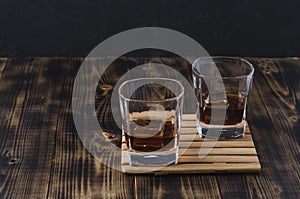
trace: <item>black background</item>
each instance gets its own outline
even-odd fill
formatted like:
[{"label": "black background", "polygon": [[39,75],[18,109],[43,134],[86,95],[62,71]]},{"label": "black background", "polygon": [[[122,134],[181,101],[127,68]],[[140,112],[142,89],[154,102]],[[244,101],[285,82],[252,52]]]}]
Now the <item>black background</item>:
[{"label": "black background", "polygon": [[273,57],[300,56],[300,1],[295,0],[289,1],[253,1],[249,0],[221,1],[213,1],[209,0],[193,1],[174,0],[170,1],[162,0],[158,1],[142,0],[75,0],[71,1],[61,0],[0,0],[0,56],[16,57],[37,56],[85,56],[98,44],[107,38],[122,31],[139,27],[152,26],[170,28],[181,32],[195,39],[212,55],[252,56]]}]

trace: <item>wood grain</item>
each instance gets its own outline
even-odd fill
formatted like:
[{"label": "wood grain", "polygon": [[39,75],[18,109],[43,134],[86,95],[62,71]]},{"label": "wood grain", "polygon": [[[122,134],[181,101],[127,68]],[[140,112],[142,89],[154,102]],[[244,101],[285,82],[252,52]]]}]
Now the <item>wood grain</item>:
[{"label": "wood grain", "polygon": [[[241,196],[246,198],[250,197],[253,198],[271,196],[275,198],[295,198],[299,197],[300,187],[299,178],[294,176],[299,176],[299,140],[297,136],[299,129],[295,123],[291,123],[287,119],[299,114],[299,108],[292,110],[291,107],[299,107],[299,94],[297,98],[297,106],[292,105],[292,96],[299,92],[299,87],[293,87],[290,85],[295,85],[299,78],[299,68],[300,64],[299,59],[249,59],[255,66],[254,86],[253,84],[248,104],[248,121],[253,133],[253,137],[262,167],[262,172],[256,176],[242,176],[239,181],[232,176],[218,176],[218,181],[220,185],[222,196],[230,197],[239,192]],[[276,65],[277,71],[277,77],[270,77],[279,83],[276,84],[268,80],[268,76],[273,74],[267,68],[272,65]],[[285,87],[290,94],[279,98],[281,87]],[[240,192],[240,190],[246,190],[246,192]],[[289,116],[284,116],[289,113]]]},{"label": "wood grain", "polygon": [[55,140],[54,137],[56,129],[57,117],[59,110],[59,103],[60,89],[56,90],[56,79],[61,78],[60,74],[51,75],[52,72],[49,61],[45,59],[16,59],[10,61],[1,79],[1,96],[1,115],[2,121],[0,125],[1,131],[1,154],[6,157],[6,161],[1,160],[1,179],[0,184],[1,198],[32,197],[38,196],[41,197],[46,197],[47,193],[49,179],[51,175],[52,158]]},{"label": "wood grain", "polygon": [[[254,64],[256,71],[248,105],[248,120],[259,159],[262,165],[262,171],[257,174],[209,174],[204,175],[194,174],[165,176],[137,175],[126,175],[119,171],[107,167],[96,160],[83,146],[77,134],[72,118],[72,112],[70,104],[74,79],[82,61],[82,58],[45,58],[7,59],[0,59],[1,66],[5,65],[0,81],[0,181],[0,198],[176,198],[300,198],[300,173],[299,163],[300,125],[299,121],[300,115],[299,101],[300,97],[300,58],[292,58],[269,59],[263,58],[247,58]],[[105,72],[99,82],[97,91],[95,107],[99,121],[106,133],[107,141],[111,141],[120,146],[120,130],[114,121],[111,112],[110,101],[112,89],[122,75],[135,66],[152,61],[172,66],[190,80],[190,66],[181,58],[160,58],[148,59],[120,58],[115,61]],[[118,162],[117,157],[112,154],[107,160]],[[102,64],[101,60],[94,60],[96,64]],[[192,161],[186,157],[185,162]],[[229,158],[228,161],[237,161]]]},{"label": "wood grain", "polygon": [[3,72],[7,64],[8,60],[7,58],[0,58],[0,79],[1,77]]}]

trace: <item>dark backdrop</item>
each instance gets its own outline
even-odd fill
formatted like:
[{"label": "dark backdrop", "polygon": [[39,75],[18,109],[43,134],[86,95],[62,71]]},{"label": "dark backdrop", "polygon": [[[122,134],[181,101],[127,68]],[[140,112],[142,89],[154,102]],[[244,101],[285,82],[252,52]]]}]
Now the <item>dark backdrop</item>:
[{"label": "dark backdrop", "polygon": [[242,0],[230,1],[225,0],[215,1],[210,0],[192,1],[176,0],[170,1],[162,0],[158,1],[142,0],[75,0],[71,1],[61,0],[0,0],[0,56],[18,57],[29,56],[85,56],[100,42],[115,34],[128,29],[147,26],[156,26],[174,29],[188,35],[198,41],[211,55],[258,56],[271,57],[300,56],[300,4],[298,0],[284,1],[262,1]]}]

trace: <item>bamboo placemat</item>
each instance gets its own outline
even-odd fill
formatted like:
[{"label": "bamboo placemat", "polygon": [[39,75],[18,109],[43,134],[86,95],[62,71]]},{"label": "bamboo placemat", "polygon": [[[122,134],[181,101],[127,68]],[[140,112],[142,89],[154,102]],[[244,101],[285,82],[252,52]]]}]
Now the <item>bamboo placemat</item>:
[{"label": "bamboo placemat", "polygon": [[122,153],[122,169],[123,173],[143,173],[147,174],[152,173],[156,175],[176,174],[199,173],[229,173],[252,172],[260,172],[261,167],[249,127],[247,126],[244,138],[234,139],[218,140],[206,157],[199,157],[199,150],[205,138],[200,138],[197,131],[195,120],[195,115],[191,114],[185,114],[183,117],[179,146],[179,155],[178,164],[164,167],[158,168],[153,171],[155,167],[134,167],[130,166],[128,160],[127,148],[123,134]]}]

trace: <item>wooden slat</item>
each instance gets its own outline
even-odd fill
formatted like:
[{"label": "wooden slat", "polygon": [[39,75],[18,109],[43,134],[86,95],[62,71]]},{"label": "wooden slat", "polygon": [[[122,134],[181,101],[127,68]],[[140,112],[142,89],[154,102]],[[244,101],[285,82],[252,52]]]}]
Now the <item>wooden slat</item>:
[{"label": "wooden slat", "polygon": [[185,121],[195,121],[196,119],[196,115],[194,114],[183,114],[182,116],[182,120]]},{"label": "wooden slat", "polygon": [[[183,155],[179,157],[178,164],[184,164],[188,163],[192,164],[203,163],[207,163],[211,164],[216,163],[249,163],[247,162],[254,163],[259,163],[259,160],[257,156],[253,155],[254,156],[248,155],[243,155],[245,154],[239,155],[235,155],[237,154],[231,155],[215,155],[211,154],[200,158],[196,156],[189,156]],[[129,161],[128,156],[126,151],[123,151],[122,164],[124,165],[128,165],[129,163]]]},{"label": "wooden slat", "polygon": [[[238,142],[229,140],[230,141],[223,141],[211,142],[213,146],[213,147],[218,148],[226,148],[224,147],[231,148],[237,148],[241,147],[246,148],[253,148],[254,146],[254,145],[253,141],[242,141]],[[179,144],[180,148],[193,148],[206,147],[211,146],[206,143],[203,147],[203,141],[199,141],[201,142],[180,142]]]},{"label": "wooden slat", "polygon": [[[123,149],[122,158],[122,168],[124,173],[141,173],[145,172],[155,173],[159,172],[168,173],[192,173],[237,172],[255,172],[260,171],[260,165],[250,131],[247,125],[245,137],[238,139],[231,139],[215,140],[200,138],[197,132],[195,121],[195,116],[190,114],[191,115],[183,115],[182,128],[182,133],[180,136],[179,149],[179,157],[178,164],[161,168],[157,168],[157,171],[151,172],[151,168],[137,167],[133,167],[129,166],[126,142],[123,135],[122,151]],[[209,150],[208,155],[203,158],[200,153],[200,149],[204,149]]]},{"label": "wooden slat", "polygon": [[179,164],[175,166],[162,167],[156,168],[159,170],[153,171],[156,167],[132,167],[128,165],[125,165],[121,168],[123,168],[123,172],[128,173],[140,173],[138,174],[147,173],[153,173],[157,175],[175,174],[179,174],[206,173],[235,173],[252,172],[256,172],[260,170],[260,164],[256,163],[250,163],[246,162],[248,163],[235,163],[237,164],[232,163],[226,164],[228,163],[223,163],[201,164]]},{"label": "wooden slat", "polygon": [[[257,154],[255,148],[214,148],[208,153],[210,154],[227,155],[255,155]],[[181,149],[183,150],[179,150],[179,154],[186,156],[190,155],[198,157],[200,149]]]},{"label": "wooden slat", "polygon": [[252,162],[259,163],[259,160],[257,156],[240,156],[236,155],[232,156],[228,155],[209,155],[203,158],[199,158],[191,156],[182,156],[179,158],[179,162],[182,163],[206,163],[204,162],[211,163],[228,163],[232,162],[243,163]]},{"label": "wooden slat", "polygon": [[[191,140],[196,141],[203,141],[204,139],[199,137],[199,135],[197,134],[190,134],[184,135],[184,134],[180,136],[180,140],[182,141],[186,141],[190,142]],[[241,138],[245,141],[251,141],[252,139],[251,135],[247,133],[246,133],[244,137],[245,138]],[[227,139],[232,141],[236,139]]]}]

